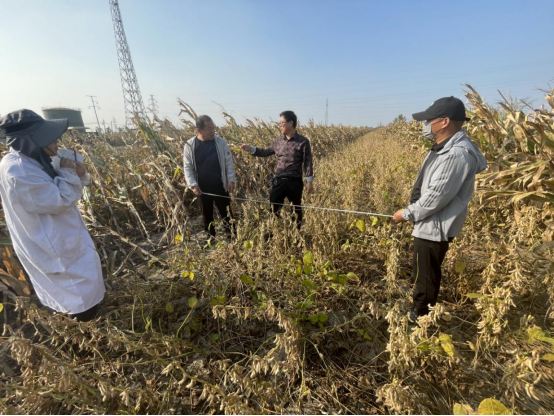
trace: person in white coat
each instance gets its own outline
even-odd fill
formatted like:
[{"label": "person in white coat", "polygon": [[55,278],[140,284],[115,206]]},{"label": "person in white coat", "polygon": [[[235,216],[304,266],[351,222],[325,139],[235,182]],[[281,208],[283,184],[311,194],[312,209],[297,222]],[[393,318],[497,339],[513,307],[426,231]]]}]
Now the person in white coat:
[{"label": "person in white coat", "polygon": [[0,127],[6,136],[6,142],[10,149],[0,162],[0,192],[7,225],[13,244],[14,250],[27,273],[42,304],[53,309],[82,321],[93,319],[96,315],[98,305],[103,299],[105,291],[100,259],[77,206],[82,195],[83,187],[90,179],[83,164],[63,157],[57,170],[52,165],[51,158],[57,155],[57,141],[68,128],[68,119],[54,120],[45,120],[31,110],[23,109],[6,115],[0,121]]}]

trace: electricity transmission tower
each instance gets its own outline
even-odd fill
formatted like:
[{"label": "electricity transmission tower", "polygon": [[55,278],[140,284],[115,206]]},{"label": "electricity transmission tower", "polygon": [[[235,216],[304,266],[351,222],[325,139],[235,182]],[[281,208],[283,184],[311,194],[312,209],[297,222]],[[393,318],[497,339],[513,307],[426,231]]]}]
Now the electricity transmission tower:
[{"label": "electricity transmission tower", "polygon": [[153,116],[157,116],[158,114],[158,110],[159,108],[156,100],[155,100],[153,95],[150,95],[150,105],[148,109]]},{"label": "electricity transmission tower", "polygon": [[144,105],[137,80],[131,57],[130,50],[127,41],[120,12],[118,0],[109,0],[111,11],[116,43],[124,100],[126,123],[127,126],[132,126],[132,119],[135,114],[142,120],[146,122],[146,117]]}]

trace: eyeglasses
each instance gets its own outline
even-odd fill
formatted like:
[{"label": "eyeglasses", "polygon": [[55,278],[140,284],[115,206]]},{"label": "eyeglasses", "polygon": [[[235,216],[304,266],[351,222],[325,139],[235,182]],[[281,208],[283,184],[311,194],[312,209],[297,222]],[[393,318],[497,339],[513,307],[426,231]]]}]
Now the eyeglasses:
[{"label": "eyeglasses", "polygon": [[290,122],[288,121],[286,122],[279,122],[278,125],[280,126],[284,126],[288,123]]}]

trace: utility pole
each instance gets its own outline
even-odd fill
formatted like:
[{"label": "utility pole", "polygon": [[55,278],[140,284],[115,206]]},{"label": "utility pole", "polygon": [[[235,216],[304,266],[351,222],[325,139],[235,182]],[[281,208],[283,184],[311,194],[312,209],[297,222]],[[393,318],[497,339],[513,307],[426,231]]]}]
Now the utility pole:
[{"label": "utility pole", "polygon": [[88,107],[91,108],[93,108],[95,113],[96,119],[97,119],[98,129],[101,129],[98,117],[96,110],[96,108],[100,109],[101,108],[96,105],[98,104],[97,101],[95,101],[96,96],[88,95],[87,96],[91,98],[92,104],[93,105]]},{"label": "utility pole", "polygon": [[325,125],[329,124],[328,123],[328,99],[326,99],[326,105],[325,120]]},{"label": "utility pole", "polygon": [[118,0],[109,0],[111,11],[120,71],[120,75],[123,92],[125,109],[126,123],[127,127],[132,127],[132,119],[136,114],[143,122],[147,121],[144,105],[140,91],[124,29]]},{"label": "utility pole", "polygon": [[153,116],[154,117],[156,117],[158,114],[158,108],[157,101],[155,100],[153,95],[150,95],[150,106],[148,109]]},{"label": "utility pole", "polygon": [[103,120],[103,124],[102,122],[104,129],[104,134],[106,131],[106,124],[105,120]]},{"label": "utility pole", "polygon": [[115,132],[117,128],[117,122],[114,116],[112,120],[113,126],[112,130]]}]

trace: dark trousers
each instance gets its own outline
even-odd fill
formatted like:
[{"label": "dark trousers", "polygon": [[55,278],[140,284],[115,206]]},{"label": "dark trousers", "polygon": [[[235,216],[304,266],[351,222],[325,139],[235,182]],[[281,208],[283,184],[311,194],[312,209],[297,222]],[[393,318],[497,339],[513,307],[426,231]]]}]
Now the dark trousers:
[{"label": "dark trousers", "polygon": [[[201,199],[204,222],[204,229],[212,236],[216,235],[215,227],[212,223],[214,220],[214,202],[222,219],[224,228],[231,234],[233,230],[231,223],[232,216],[230,208],[230,198],[215,197],[210,195],[202,194]],[[218,195],[229,197],[228,191],[227,193],[222,186],[218,189],[205,189],[201,187],[202,191]]]},{"label": "dark trousers", "polygon": [[[303,189],[304,186],[302,178],[273,178],[273,186],[270,193],[270,201],[272,205],[272,210],[278,217],[281,207],[286,197],[293,205],[301,205]],[[295,206],[294,211],[296,215],[297,226],[300,230],[303,215],[301,207]]]},{"label": "dark trousers", "polygon": [[75,314],[70,314],[69,317],[74,318],[78,321],[83,322],[87,322],[92,320],[96,318],[97,313],[98,309],[98,305],[96,305],[91,308],[83,312]]},{"label": "dark trousers", "polygon": [[415,282],[412,296],[415,307],[419,315],[426,315],[429,311],[428,305],[435,306],[439,293],[442,275],[441,267],[449,247],[449,241],[439,242],[416,238],[414,240],[413,267]]}]

